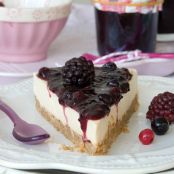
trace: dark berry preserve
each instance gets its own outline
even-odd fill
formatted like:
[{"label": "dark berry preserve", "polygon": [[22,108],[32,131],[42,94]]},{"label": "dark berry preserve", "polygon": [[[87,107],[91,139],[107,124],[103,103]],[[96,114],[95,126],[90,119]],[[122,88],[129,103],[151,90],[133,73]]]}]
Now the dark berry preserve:
[{"label": "dark berry preserve", "polygon": [[[57,95],[59,102],[64,108],[68,106],[76,110],[79,114],[79,120],[83,134],[83,138],[86,142],[86,132],[88,120],[98,120],[108,115],[110,111],[110,107],[113,105],[117,105],[122,98],[124,94],[130,90],[129,83],[133,75],[127,69],[123,68],[118,68],[116,64],[110,62],[106,64],[101,67],[94,67],[92,61],[86,60],[82,57],[78,58],[73,58],[66,62],[64,67],[54,68],[50,68],[44,67],[39,70],[38,77],[43,80],[47,81],[49,91],[51,91]],[[64,113],[66,121],[67,115]]]},{"label": "dark berry preserve", "polygon": [[174,21],[173,23],[174,15],[174,0],[165,0],[163,5],[163,9],[159,14],[159,18],[158,33],[162,34],[173,33],[174,33]]},{"label": "dark berry preserve", "polygon": [[98,50],[100,54],[101,55],[105,55],[109,53],[117,51],[132,50],[138,49],[143,51],[144,52],[153,52],[155,51],[156,41],[157,25],[158,19],[158,13],[156,12],[157,13],[150,12],[146,14],[140,13],[120,13],[108,11],[103,11],[96,8],[95,7],[96,28],[97,34],[97,38]]}]

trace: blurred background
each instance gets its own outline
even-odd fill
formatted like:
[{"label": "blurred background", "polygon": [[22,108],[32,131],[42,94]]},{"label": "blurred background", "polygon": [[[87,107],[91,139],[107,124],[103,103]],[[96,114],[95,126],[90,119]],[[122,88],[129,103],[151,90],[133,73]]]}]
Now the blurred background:
[{"label": "blurred background", "polygon": [[89,0],[73,0],[73,2],[84,3],[89,3],[91,1]]}]

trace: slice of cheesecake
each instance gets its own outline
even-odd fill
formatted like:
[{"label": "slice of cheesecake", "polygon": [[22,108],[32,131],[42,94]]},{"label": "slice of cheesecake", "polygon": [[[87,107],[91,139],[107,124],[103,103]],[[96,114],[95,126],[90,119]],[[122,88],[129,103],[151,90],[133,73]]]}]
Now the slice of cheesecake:
[{"label": "slice of cheesecake", "polygon": [[137,95],[137,72],[133,69],[118,68],[114,63],[108,63],[99,68],[97,67],[94,68],[92,62],[81,57],[79,58],[74,58],[67,62],[64,67],[56,68],[41,68],[38,73],[34,75],[34,93],[36,101],[36,106],[39,112],[58,130],[67,138],[84,151],[92,155],[105,154],[118,135],[120,134],[127,125],[127,123],[132,114],[136,111],[138,106]]}]

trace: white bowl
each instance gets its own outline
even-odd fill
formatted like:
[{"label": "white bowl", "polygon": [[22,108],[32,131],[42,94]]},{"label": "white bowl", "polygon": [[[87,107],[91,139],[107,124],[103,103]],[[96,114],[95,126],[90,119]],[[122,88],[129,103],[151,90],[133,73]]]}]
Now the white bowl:
[{"label": "white bowl", "polygon": [[69,15],[71,8],[71,4],[72,0],[4,0],[3,3],[5,4],[5,8],[1,8],[0,11],[0,21],[11,22],[37,22],[46,21],[55,20],[66,17]]}]

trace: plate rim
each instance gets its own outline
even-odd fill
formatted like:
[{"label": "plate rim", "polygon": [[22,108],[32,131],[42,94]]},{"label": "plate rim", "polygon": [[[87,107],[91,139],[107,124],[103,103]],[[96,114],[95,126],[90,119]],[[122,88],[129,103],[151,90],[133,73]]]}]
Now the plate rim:
[{"label": "plate rim", "polygon": [[[163,155],[158,155],[148,154],[152,152],[142,153],[143,154],[139,153],[139,157],[144,156],[144,158],[148,157],[149,155],[155,159],[160,158],[158,157],[163,158],[163,162],[161,163],[164,165],[159,165],[158,162],[154,163],[150,165],[146,165],[143,167],[140,163],[140,167],[137,166],[136,168],[127,167],[127,169],[122,167],[122,168],[109,169],[103,168],[102,169],[91,167],[79,166],[72,163],[73,164],[68,164],[57,162],[54,163],[53,161],[38,162],[37,160],[33,163],[30,162],[30,164],[25,162],[22,163],[18,161],[16,163],[12,162],[11,161],[6,159],[6,160],[2,159],[2,156],[0,156],[0,164],[5,167],[16,169],[56,169],[72,171],[79,172],[83,172],[81,173],[87,172],[93,174],[91,173],[95,173],[97,174],[103,172],[101,173],[111,174],[116,172],[123,173],[135,173],[144,172],[142,173],[151,172],[156,172],[174,167],[174,147],[172,148],[165,148],[170,150],[169,151],[166,155],[162,154]],[[140,76],[137,78],[141,81],[153,81],[162,82],[166,84],[174,85],[174,80],[168,77],[148,76]],[[3,90],[9,90],[9,88],[17,88],[22,85],[28,85],[28,84],[32,85],[32,78],[29,78],[16,83],[3,86],[0,86],[0,91]],[[111,156],[105,156],[100,158],[105,158],[102,160],[105,160],[112,157],[113,158],[118,157],[118,155],[115,155]],[[135,158],[137,158],[136,154],[129,154],[127,157],[127,160],[129,157],[138,160]],[[10,149],[7,149],[7,152],[10,153]],[[92,159],[93,157],[92,158],[88,156],[86,157],[84,158],[88,158]],[[79,156],[78,158],[85,157],[80,155]],[[173,153],[170,153],[172,149]],[[61,156],[64,153],[60,153]],[[72,158],[75,155],[71,155]],[[2,154],[1,151],[0,149],[0,154]],[[156,152],[160,151],[162,150],[158,150]],[[1,148],[1,143],[0,146]]]}]

